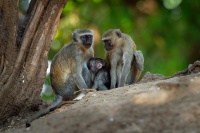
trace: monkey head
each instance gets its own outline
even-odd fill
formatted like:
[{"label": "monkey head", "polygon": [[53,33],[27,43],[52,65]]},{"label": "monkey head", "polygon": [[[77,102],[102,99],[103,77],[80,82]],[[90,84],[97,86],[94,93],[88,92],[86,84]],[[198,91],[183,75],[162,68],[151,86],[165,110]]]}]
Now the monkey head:
[{"label": "monkey head", "polygon": [[94,57],[95,58],[91,58],[88,62],[88,68],[94,72],[96,72],[100,70],[101,69],[105,68],[106,66],[106,61],[105,60],[100,58]]},{"label": "monkey head", "polygon": [[102,38],[103,44],[104,42],[104,46],[106,50],[106,51],[110,51],[113,50],[119,40],[120,38],[121,40],[122,35],[121,31],[118,29],[111,29],[107,31],[103,34]]},{"label": "monkey head", "polygon": [[75,30],[72,34],[72,37],[74,42],[78,42],[82,44],[85,48],[90,48],[93,43],[94,39],[94,34],[92,30],[84,29],[79,29]]}]

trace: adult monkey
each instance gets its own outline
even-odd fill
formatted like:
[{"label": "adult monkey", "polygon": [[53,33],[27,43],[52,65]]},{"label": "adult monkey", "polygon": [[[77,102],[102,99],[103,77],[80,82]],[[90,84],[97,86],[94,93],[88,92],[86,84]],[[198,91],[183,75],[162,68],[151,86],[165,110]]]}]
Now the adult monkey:
[{"label": "adult monkey", "polygon": [[[84,89],[87,89],[91,87],[91,77],[90,72],[87,66],[87,64],[88,60],[94,56],[94,51],[92,46],[93,44],[94,39],[94,35],[93,31],[86,29],[78,29],[74,31],[72,35],[73,41],[64,47],[57,53],[52,61],[50,73],[50,79],[52,88],[55,94],[55,98],[53,104],[45,109],[42,110],[37,113],[28,119],[25,126],[29,127],[31,122],[35,119],[41,116],[46,114],[52,110],[56,108],[61,104],[62,104],[63,99],[69,99],[80,98],[80,96],[84,96],[86,94],[86,90]],[[79,92],[80,93],[75,93],[75,92]]]},{"label": "adult monkey", "polygon": [[111,84],[111,89],[124,86],[126,84],[130,84],[134,83],[139,79],[140,75],[143,70],[144,63],[144,59],[143,55],[141,51],[137,51],[136,46],[134,42],[130,36],[121,32],[119,29],[110,29],[104,33],[102,37],[102,40],[104,44],[104,46],[106,50],[106,60],[108,63],[108,67],[110,68]]}]

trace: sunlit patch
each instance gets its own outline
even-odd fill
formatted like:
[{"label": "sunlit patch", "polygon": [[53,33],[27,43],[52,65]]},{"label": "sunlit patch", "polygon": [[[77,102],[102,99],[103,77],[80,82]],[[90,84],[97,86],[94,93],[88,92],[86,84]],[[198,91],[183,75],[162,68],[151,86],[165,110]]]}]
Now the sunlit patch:
[{"label": "sunlit patch", "polygon": [[82,93],[78,95],[74,100],[81,100],[85,95],[86,94]]},{"label": "sunlit patch", "polygon": [[145,105],[143,104],[150,105],[158,105],[163,104],[169,101],[170,97],[170,93],[166,91],[162,90],[154,90],[156,91],[146,92],[142,93],[137,95],[133,97],[132,102],[135,104],[141,104]]},{"label": "sunlit patch", "polygon": [[152,13],[156,10],[157,6],[156,2],[154,1],[156,0],[141,0],[139,1],[138,1],[136,5],[137,9],[143,13],[147,14],[151,14]]},{"label": "sunlit patch", "polygon": [[76,26],[79,22],[79,18],[78,14],[74,13],[71,13],[69,16],[69,20],[68,18],[69,23],[73,26]]},{"label": "sunlit patch", "polygon": [[49,100],[53,100],[54,98],[54,93],[51,87],[44,84],[43,83],[43,88],[41,94],[40,93],[41,99],[46,101]]},{"label": "sunlit patch", "polygon": [[57,29],[56,36],[55,34],[54,39],[58,38],[60,36],[61,32],[58,30]]},{"label": "sunlit patch", "polygon": [[181,4],[182,0],[163,0],[163,4],[165,8],[169,9],[173,9],[177,7]]}]

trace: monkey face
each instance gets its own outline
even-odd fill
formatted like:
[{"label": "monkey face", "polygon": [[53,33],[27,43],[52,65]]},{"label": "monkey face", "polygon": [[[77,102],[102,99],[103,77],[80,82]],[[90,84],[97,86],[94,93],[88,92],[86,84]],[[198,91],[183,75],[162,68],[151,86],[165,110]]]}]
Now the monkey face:
[{"label": "monkey face", "polygon": [[89,62],[89,69],[93,71],[94,72],[96,72],[101,69],[105,67],[106,67],[106,61],[100,58],[92,58]]},{"label": "monkey face", "polygon": [[107,51],[111,51],[113,48],[113,46],[111,42],[111,39],[106,39],[108,40],[103,40],[104,46],[106,50]]},{"label": "monkey face", "polygon": [[93,36],[89,34],[85,34],[85,35],[80,36],[80,39],[82,43],[84,46],[89,48],[92,44],[93,42]]},{"label": "monkey face", "polygon": [[102,68],[103,64],[101,62],[97,61],[92,61],[90,64],[90,69],[94,72],[96,72]]},{"label": "monkey face", "polygon": [[102,35],[102,40],[104,44],[104,46],[106,50],[106,51],[110,51],[114,49],[114,48],[117,44],[118,43],[118,39],[121,38],[122,34],[120,30],[118,29],[109,29],[108,31],[104,32],[103,37]]}]

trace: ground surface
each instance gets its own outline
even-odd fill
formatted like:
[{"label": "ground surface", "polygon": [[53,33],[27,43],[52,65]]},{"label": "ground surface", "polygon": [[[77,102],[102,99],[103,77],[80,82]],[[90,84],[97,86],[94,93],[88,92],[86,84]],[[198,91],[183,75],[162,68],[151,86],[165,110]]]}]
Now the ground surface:
[{"label": "ground surface", "polygon": [[149,78],[148,78],[137,84],[107,91],[95,92],[89,92],[81,101],[69,106],[65,105],[58,109],[52,113],[34,121],[32,123],[30,128],[25,128],[25,125],[10,128],[3,132],[8,133],[82,133],[196,133],[200,132],[200,73],[177,77],[169,79],[155,78],[155,74],[152,82]]}]

